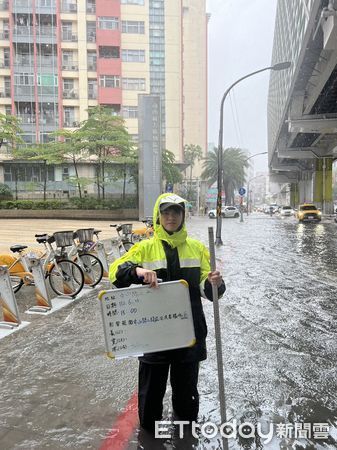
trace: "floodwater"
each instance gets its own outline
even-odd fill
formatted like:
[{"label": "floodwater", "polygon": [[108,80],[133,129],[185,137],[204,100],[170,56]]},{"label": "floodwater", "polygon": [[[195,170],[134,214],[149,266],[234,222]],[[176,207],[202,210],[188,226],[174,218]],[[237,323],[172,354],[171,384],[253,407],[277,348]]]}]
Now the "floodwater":
[{"label": "floodwater", "polygon": [[[336,448],[337,392],[337,298],[336,294],[337,274],[337,228],[330,218],[318,224],[298,224],[294,218],[281,218],[255,214],[244,218],[243,224],[236,219],[223,220],[222,235],[224,245],[217,253],[217,263],[227,284],[227,291],[220,303],[220,310],[225,376],[225,390],[228,422],[261,424],[264,433],[274,424],[284,423],[289,428],[291,424],[305,428],[309,423],[312,436],[307,439],[278,438],[275,431],[269,444],[257,435],[246,440],[237,433],[237,438],[228,440],[230,448],[311,449]],[[96,290],[69,306],[47,317],[23,315],[23,319],[32,322],[30,326],[0,341],[0,449],[98,449],[135,390],[137,381],[137,361],[130,359],[111,361],[104,356],[104,341]],[[200,406],[199,423],[212,422],[220,425],[216,358],[212,303],[205,300],[204,307],[209,327],[208,346],[208,359],[200,365]],[[221,445],[219,438],[177,438],[152,440],[135,432],[127,449],[219,449]],[[215,220],[192,217],[189,223],[190,234],[207,243],[207,226],[215,226]],[[330,431],[328,439],[318,439],[312,424],[327,423]],[[31,306],[31,297],[27,292],[17,295],[20,312]],[[169,389],[165,400],[164,417],[170,421],[171,413]]]}]

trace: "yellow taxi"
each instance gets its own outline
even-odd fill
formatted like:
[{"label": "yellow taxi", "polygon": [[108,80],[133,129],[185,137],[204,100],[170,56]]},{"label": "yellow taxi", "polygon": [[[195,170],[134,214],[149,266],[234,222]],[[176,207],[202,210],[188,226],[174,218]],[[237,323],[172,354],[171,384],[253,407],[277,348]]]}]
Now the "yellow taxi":
[{"label": "yellow taxi", "polygon": [[299,222],[308,221],[317,221],[317,222],[321,221],[321,211],[313,204],[305,203],[300,205],[299,206],[296,216],[299,221]]}]

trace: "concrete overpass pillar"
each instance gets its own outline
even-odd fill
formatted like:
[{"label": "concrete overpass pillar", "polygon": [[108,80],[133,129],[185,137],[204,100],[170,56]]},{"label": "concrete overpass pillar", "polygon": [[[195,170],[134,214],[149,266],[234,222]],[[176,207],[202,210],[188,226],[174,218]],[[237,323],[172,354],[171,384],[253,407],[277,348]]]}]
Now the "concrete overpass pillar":
[{"label": "concrete overpass pillar", "polygon": [[298,183],[291,183],[290,188],[290,204],[293,208],[297,208],[299,204],[299,190]]},{"label": "concrete overpass pillar", "polygon": [[313,196],[313,187],[312,174],[309,172],[303,172],[301,175],[301,179],[298,183],[298,204],[306,203],[308,202],[312,202]]},{"label": "concrete overpass pillar", "polygon": [[316,168],[313,179],[313,200],[316,205],[322,210],[323,214],[333,214],[333,200],[332,177],[332,158],[324,157],[316,160]]}]

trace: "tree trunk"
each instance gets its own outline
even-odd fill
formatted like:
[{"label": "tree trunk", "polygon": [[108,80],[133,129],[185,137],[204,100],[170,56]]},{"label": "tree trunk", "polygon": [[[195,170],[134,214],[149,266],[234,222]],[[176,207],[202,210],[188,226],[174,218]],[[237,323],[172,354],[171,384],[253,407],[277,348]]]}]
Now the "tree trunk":
[{"label": "tree trunk", "polygon": [[46,197],[47,183],[47,161],[45,160],[43,160],[44,164],[44,174],[43,191],[43,200],[46,201]]},{"label": "tree trunk", "polygon": [[15,184],[15,200],[18,200],[18,173],[17,168],[18,167],[14,166],[14,170]]},{"label": "tree trunk", "polygon": [[103,159],[102,164],[102,199],[105,200],[105,163]]},{"label": "tree trunk", "polygon": [[75,158],[73,158],[73,163],[75,171],[76,178],[77,180],[77,184],[79,195],[80,200],[82,198],[81,183],[80,185],[78,170],[77,163]]},{"label": "tree trunk", "polygon": [[123,182],[123,187],[122,200],[125,201],[126,181],[126,164],[124,164]]},{"label": "tree trunk", "polygon": [[97,192],[97,197],[99,201],[100,199],[100,163],[98,163],[96,169],[96,176]]}]

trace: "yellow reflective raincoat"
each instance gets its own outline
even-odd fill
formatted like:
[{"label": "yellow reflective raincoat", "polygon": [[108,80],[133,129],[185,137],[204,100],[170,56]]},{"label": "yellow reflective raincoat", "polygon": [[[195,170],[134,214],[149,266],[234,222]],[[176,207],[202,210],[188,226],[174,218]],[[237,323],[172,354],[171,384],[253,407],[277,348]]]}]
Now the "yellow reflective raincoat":
[{"label": "yellow reflective raincoat", "polygon": [[[185,221],[178,231],[170,235],[160,224],[159,204],[165,197],[169,198],[172,194],[167,193],[158,197],[153,212],[154,236],[150,239],[142,241],[136,244],[123,256],[111,264],[109,272],[110,281],[118,288],[127,287],[133,283],[141,283],[135,272],[136,267],[142,267],[156,272],[158,277],[166,281],[182,279],[188,281],[196,339],[196,343],[193,347],[146,354],[140,358],[143,362],[164,363],[176,360],[183,362],[199,361],[206,359],[206,349],[205,340],[207,333],[207,328],[201,301],[201,296],[212,300],[212,288],[207,278],[210,271],[210,257],[207,249],[200,241],[187,237]],[[224,282],[218,289],[220,297],[225,291]]]}]

